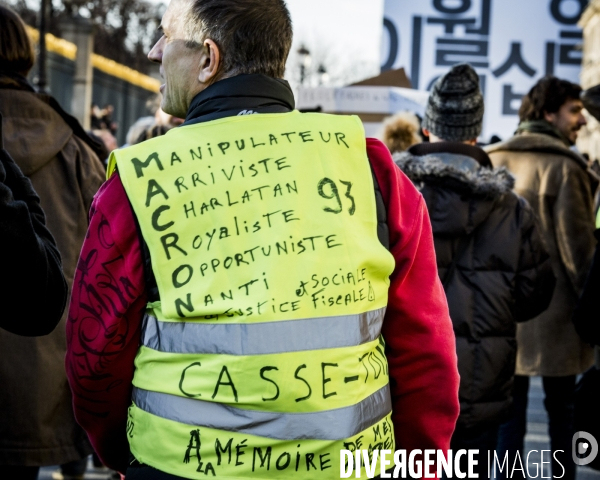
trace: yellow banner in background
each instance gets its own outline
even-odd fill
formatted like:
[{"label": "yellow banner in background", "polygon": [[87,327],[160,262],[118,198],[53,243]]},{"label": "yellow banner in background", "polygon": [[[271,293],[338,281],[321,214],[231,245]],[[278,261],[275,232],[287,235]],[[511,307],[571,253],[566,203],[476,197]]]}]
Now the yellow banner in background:
[{"label": "yellow banner in background", "polygon": [[[92,54],[92,66],[103,72],[155,93],[159,92],[161,81],[125,66],[114,61],[96,54]],[[70,60],[75,61],[77,52],[77,46],[73,43],[48,33],[46,36],[46,44],[48,51],[58,54]],[[39,31],[26,25],[26,29],[33,43],[39,43]]]}]

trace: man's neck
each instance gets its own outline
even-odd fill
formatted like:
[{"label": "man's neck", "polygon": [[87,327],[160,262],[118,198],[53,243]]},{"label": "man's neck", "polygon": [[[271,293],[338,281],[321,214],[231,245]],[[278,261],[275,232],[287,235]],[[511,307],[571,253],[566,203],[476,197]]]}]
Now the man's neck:
[{"label": "man's neck", "polygon": [[532,121],[525,121],[519,124],[516,134],[527,133],[533,133],[547,135],[560,140],[569,148],[574,144],[564,135],[550,123],[545,120],[534,120]]},{"label": "man's neck", "polygon": [[218,81],[198,94],[192,101],[183,125],[195,124],[233,116],[260,113],[286,113],[295,109],[295,103],[293,94],[287,82],[263,75],[240,75]]}]

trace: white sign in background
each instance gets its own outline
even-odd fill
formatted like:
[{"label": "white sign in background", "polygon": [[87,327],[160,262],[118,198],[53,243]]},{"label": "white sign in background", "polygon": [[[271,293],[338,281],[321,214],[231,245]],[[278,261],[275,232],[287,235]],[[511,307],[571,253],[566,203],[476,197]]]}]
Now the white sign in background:
[{"label": "white sign in background", "polygon": [[506,139],[512,135],[518,124],[518,110],[523,95],[544,75],[551,74],[578,83],[581,70],[581,55],[582,33],[577,23],[589,0],[385,0],[384,35],[382,46],[382,70],[404,67],[416,89],[429,90],[434,81],[454,64],[464,62],[470,63],[480,76],[486,102],[486,110],[482,138],[487,140],[494,134]]},{"label": "white sign in background", "polygon": [[348,113],[391,113],[406,110],[414,112],[423,116],[428,98],[428,93],[406,88],[369,86],[365,87],[355,87],[333,88],[328,87],[300,88],[297,97],[297,109],[310,109],[319,107],[325,112]]}]

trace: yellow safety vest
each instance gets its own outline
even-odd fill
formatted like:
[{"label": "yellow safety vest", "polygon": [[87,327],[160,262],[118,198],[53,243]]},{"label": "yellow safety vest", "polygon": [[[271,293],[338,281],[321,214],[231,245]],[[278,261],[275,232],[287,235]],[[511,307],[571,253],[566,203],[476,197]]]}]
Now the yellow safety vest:
[{"label": "yellow safety vest", "polygon": [[394,449],[388,370],[381,331],[394,259],[378,240],[374,187],[366,150],[364,130],[358,118],[293,112],[234,117],[173,129],[164,136],[112,153],[109,176],[116,166],[148,246],[161,301],[148,304],[143,327],[142,344],[137,355],[133,399],[129,414],[128,436],[132,452],[140,462],[188,479],[212,475],[227,479],[339,479],[340,449]]}]

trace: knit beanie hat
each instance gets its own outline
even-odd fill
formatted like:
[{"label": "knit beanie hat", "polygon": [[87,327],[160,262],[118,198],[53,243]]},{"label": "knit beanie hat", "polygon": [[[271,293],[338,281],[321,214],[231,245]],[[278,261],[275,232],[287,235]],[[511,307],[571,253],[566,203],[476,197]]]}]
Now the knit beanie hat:
[{"label": "knit beanie hat", "polygon": [[469,64],[464,63],[453,66],[450,71],[436,81],[430,94],[424,120],[422,126],[441,139],[449,141],[464,141],[476,138],[481,134],[484,110],[484,101],[479,85],[479,76]]}]

